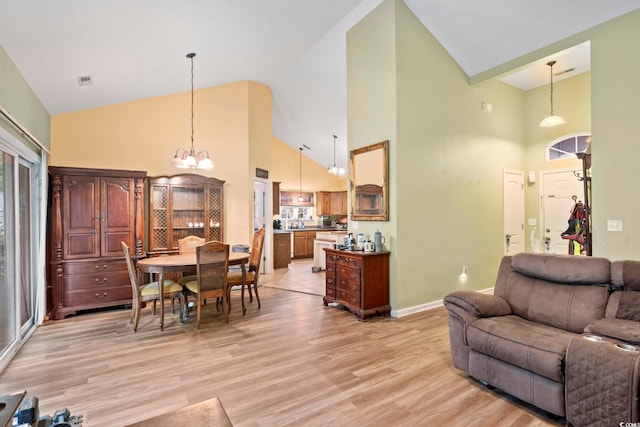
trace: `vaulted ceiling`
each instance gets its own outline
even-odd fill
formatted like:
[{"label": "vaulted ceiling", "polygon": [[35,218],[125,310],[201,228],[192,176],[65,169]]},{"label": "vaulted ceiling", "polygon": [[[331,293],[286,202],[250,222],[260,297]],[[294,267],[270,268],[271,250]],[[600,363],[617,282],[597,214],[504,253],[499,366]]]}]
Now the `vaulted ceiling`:
[{"label": "vaulted ceiling", "polygon": [[[194,86],[198,88],[250,79],[270,86],[273,94],[273,132],[277,138],[296,148],[304,144],[311,148],[304,153],[321,164],[331,164],[333,152],[333,134],[338,135],[337,148],[339,162],[346,165],[346,68],[345,33],[383,0],[150,0],[66,1],[36,0],[0,0],[0,43],[51,115],[190,90],[190,66],[185,54],[195,51]],[[442,44],[468,75],[472,76],[640,7],[639,0],[540,0],[528,2],[505,0],[404,0],[407,5]],[[543,59],[503,81],[526,90],[548,83],[549,71]],[[566,52],[553,71],[575,70],[558,77],[569,77],[589,70],[589,46]],[[80,86],[78,78],[90,75],[91,85]]]}]

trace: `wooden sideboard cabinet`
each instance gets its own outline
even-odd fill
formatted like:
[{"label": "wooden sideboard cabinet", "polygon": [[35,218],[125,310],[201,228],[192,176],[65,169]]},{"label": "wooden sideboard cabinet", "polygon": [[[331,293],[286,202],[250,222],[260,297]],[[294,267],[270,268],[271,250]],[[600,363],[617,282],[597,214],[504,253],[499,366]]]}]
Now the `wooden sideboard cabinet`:
[{"label": "wooden sideboard cabinet", "polygon": [[325,248],[326,256],[326,293],[322,301],[326,307],[331,302],[336,302],[342,305],[357,316],[359,320],[365,320],[378,314],[386,316],[390,315],[389,294],[389,258],[390,252],[380,252],[344,251]]},{"label": "wooden sideboard cabinet", "polygon": [[48,249],[47,278],[48,311],[52,319],[61,319],[80,310],[130,304],[132,296],[127,267],[122,250],[121,240],[129,245],[137,256],[143,255],[143,191],[146,172],[140,171],[110,170],[51,166],[49,170],[50,178],[50,195],[49,220],[47,234]]},{"label": "wooden sideboard cabinet", "polygon": [[183,174],[171,176],[148,177],[148,216],[149,231],[148,235],[149,243],[148,252],[150,255],[178,253],[178,240],[190,235],[201,237],[208,241],[213,240],[224,241],[224,218],[223,189],[224,181],[195,174]]}]

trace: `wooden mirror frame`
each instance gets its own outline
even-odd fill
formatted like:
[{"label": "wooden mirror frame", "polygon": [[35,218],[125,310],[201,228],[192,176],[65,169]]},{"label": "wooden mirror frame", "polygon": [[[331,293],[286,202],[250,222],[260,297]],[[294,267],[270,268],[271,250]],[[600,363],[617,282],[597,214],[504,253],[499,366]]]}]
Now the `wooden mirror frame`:
[{"label": "wooden mirror frame", "polygon": [[[389,140],[356,149],[350,151],[350,188],[351,210],[351,220],[368,221],[389,221],[388,174],[388,146]],[[377,150],[382,150],[382,160],[379,166],[379,171],[382,185],[376,185],[378,183],[356,182],[357,170],[357,157]],[[364,202],[368,209],[361,207]]]}]

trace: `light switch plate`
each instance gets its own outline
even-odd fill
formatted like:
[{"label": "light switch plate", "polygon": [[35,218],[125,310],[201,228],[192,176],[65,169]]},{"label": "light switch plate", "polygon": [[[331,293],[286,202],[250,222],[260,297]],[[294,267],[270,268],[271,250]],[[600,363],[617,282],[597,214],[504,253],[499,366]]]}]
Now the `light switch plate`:
[{"label": "light switch plate", "polygon": [[607,220],[607,231],[617,232],[621,232],[623,231],[623,227],[622,220]]},{"label": "light switch plate", "polygon": [[531,226],[536,226],[537,223],[536,218],[528,218],[528,225]]}]

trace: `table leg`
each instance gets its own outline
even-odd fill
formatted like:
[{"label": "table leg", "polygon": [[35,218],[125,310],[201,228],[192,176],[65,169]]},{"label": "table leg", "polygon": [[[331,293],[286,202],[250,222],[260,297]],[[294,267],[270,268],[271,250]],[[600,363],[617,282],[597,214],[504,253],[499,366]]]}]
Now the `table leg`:
[{"label": "table leg", "polygon": [[164,322],[164,273],[163,269],[159,269],[158,280],[158,285],[160,300],[160,327],[161,331],[163,330]]},{"label": "table leg", "polygon": [[244,291],[246,284],[246,264],[242,262],[241,267],[242,273],[241,298],[243,315],[245,315],[246,310],[244,302]]}]

